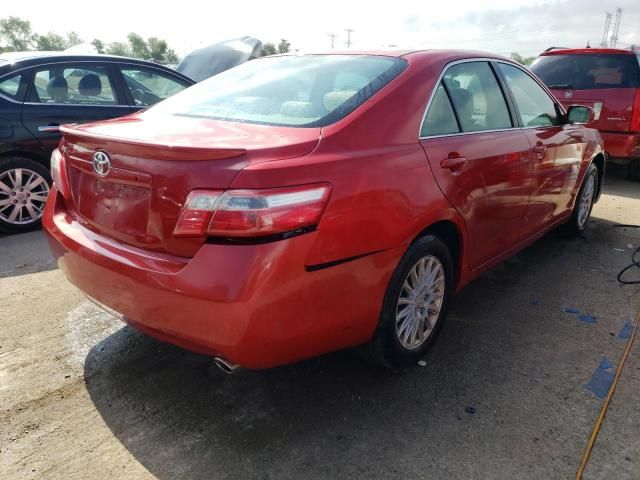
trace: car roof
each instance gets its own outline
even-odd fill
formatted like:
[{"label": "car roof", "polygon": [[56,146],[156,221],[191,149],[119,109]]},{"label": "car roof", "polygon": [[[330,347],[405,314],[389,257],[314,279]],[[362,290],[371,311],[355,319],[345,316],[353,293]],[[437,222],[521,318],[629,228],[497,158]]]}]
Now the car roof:
[{"label": "car roof", "polygon": [[27,51],[23,52],[10,52],[0,53],[0,76],[16,69],[20,69],[52,62],[96,61],[113,62],[123,62],[147,66],[171,71],[176,75],[194,82],[184,75],[163,65],[148,61],[127,57],[113,55],[99,54],[84,54],[44,51]]},{"label": "car roof", "polygon": [[622,54],[633,55],[637,53],[632,49],[603,48],[561,48],[551,47],[553,48],[541,53],[541,56],[559,55],[574,54]]},{"label": "car roof", "polygon": [[284,54],[281,56],[311,55],[326,55],[383,56],[403,58],[453,61],[458,60],[474,58],[487,58],[499,60],[504,60],[513,63],[513,60],[501,55],[483,51],[451,49],[373,49],[369,50],[331,50],[311,51],[302,53],[290,53]]}]

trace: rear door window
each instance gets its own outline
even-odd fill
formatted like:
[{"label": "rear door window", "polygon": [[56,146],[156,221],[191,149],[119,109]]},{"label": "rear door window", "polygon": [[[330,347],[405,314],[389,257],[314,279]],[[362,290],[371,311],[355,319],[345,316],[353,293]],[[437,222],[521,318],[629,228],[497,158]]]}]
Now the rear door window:
[{"label": "rear door window", "polygon": [[81,105],[117,105],[115,92],[106,66],[86,65],[65,65],[57,64],[35,69],[32,86],[29,96],[29,101],[36,103],[66,104]]},{"label": "rear door window", "polygon": [[456,113],[462,132],[471,132],[503,129],[512,127],[512,124],[505,98],[491,67],[487,62],[466,62],[449,67],[442,80],[445,86]]},{"label": "rear door window", "polygon": [[539,56],[530,69],[550,88],[556,88],[582,90],[616,88],[640,88],[640,66],[636,55],[618,54],[574,54],[562,55]]},{"label": "rear door window", "polygon": [[0,94],[13,100],[20,101],[24,99],[26,88],[24,77],[22,74],[16,74],[4,78],[0,80]]},{"label": "rear door window", "polygon": [[421,128],[420,137],[436,136],[440,135],[455,134],[460,132],[453,108],[443,85],[439,84],[434,95]]},{"label": "rear door window", "polygon": [[552,126],[561,124],[562,120],[556,107],[556,103],[538,83],[529,75],[519,68],[505,63],[498,63],[499,67],[512,94],[519,114],[521,125],[526,127]]}]

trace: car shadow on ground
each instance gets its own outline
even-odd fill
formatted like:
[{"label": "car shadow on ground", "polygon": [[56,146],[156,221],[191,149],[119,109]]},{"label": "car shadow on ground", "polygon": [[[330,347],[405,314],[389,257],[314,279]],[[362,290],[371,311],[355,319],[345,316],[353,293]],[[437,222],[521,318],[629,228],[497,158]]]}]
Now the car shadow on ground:
[{"label": "car shadow on ground", "polygon": [[45,271],[55,270],[58,266],[51,253],[44,232],[41,230],[20,234],[8,235],[0,234],[0,278],[5,277],[10,277]]},{"label": "car shadow on ground", "polygon": [[[553,232],[469,285],[456,298],[443,334],[427,357],[427,365],[404,372],[390,372],[368,365],[353,349],[274,369],[228,376],[218,371],[209,358],[155,341],[126,326],[93,347],[85,359],[84,374],[89,395],[107,426],[136,459],[158,478],[388,478],[416,478],[430,472],[435,478],[469,476],[473,472],[500,472],[500,478],[526,477],[527,467],[559,479],[572,471],[584,444],[575,438],[575,429],[587,431],[591,423],[592,399],[583,393],[583,377],[567,378],[566,371],[582,369],[583,355],[589,355],[591,330],[558,319],[568,279],[573,279],[573,288],[598,287],[605,280],[585,276],[582,262],[595,243],[610,251],[611,223],[597,218],[589,236],[569,241]],[[607,254],[591,265],[604,270],[607,282],[614,282],[618,266]],[[568,408],[579,408],[583,401],[588,407],[576,421]]]},{"label": "car shadow on ground", "polygon": [[[627,167],[616,165],[609,165],[607,169],[603,193],[609,195],[624,197],[631,199],[640,200],[640,182],[627,179]],[[637,219],[640,221],[640,214]]]}]

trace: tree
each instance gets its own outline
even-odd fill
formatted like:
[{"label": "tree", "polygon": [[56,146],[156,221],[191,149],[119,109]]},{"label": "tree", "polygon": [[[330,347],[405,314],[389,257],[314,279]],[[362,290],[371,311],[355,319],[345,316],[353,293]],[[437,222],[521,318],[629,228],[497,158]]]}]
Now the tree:
[{"label": "tree", "polygon": [[262,52],[261,56],[267,56],[276,54],[278,52],[275,45],[271,42],[267,42],[262,44]]},{"label": "tree", "polygon": [[516,52],[512,52],[510,56],[511,59],[523,65],[528,66],[537,58],[535,57],[524,57],[518,53]]},{"label": "tree", "polygon": [[289,52],[289,49],[291,44],[285,39],[281,39],[281,40],[277,48],[279,53],[281,54]]},{"label": "tree", "polygon": [[23,20],[18,17],[11,16],[6,18],[0,19],[0,38],[5,43],[5,47],[0,47],[3,51],[23,51],[32,49],[34,37],[31,31],[31,26],[29,20]]},{"label": "tree", "polygon": [[42,51],[59,51],[63,50],[67,48],[67,42],[62,36],[57,34],[53,32],[50,32],[45,35],[35,35],[35,49]]},{"label": "tree", "polygon": [[66,48],[69,48],[78,45],[82,44],[83,42],[82,38],[74,31],[72,31],[67,34]]},{"label": "tree", "polygon": [[149,51],[150,59],[157,62],[162,63],[178,63],[179,60],[177,55],[174,50],[170,49],[166,41],[155,37],[151,37],[147,39],[147,43]]},{"label": "tree", "polygon": [[165,54],[164,62],[170,64],[175,64],[179,63],[180,59],[174,50],[169,48]]},{"label": "tree", "polygon": [[105,47],[104,43],[100,40],[98,39],[94,39],[91,43],[91,45],[93,45],[97,52],[97,53],[101,54],[105,52]]},{"label": "tree", "polygon": [[156,37],[150,37],[147,41],[148,48],[149,52],[149,57],[155,61],[162,61],[164,58],[168,49],[167,42]]},{"label": "tree", "polygon": [[131,56],[131,52],[128,45],[123,42],[113,42],[108,45],[106,49],[106,53],[112,55]]},{"label": "tree", "polygon": [[149,48],[146,41],[139,35],[131,31],[127,37],[129,43],[130,49],[132,56],[136,58],[147,59],[151,59]]}]

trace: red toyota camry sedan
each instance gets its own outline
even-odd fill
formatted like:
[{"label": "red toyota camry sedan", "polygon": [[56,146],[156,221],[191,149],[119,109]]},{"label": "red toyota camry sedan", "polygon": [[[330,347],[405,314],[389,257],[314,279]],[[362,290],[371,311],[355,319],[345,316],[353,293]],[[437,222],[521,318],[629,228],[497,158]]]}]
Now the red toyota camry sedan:
[{"label": "red toyota camry sedan", "polygon": [[430,347],[442,326],[453,294],[478,275],[559,225],[574,233],[583,232],[602,187],[606,159],[598,131],[584,127],[591,117],[590,109],[574,105],[566,112],[542,83],[525,68],[507,59],[480,52],[430,51],[277,56],[255,60],[196,85],[143,112],[119,119],[62,128],[64,137],[52,156],[53,184],[43,221],[59,265],[72,283],[134,327],[154,337],[213,356],[223,369],[270,367],[365,343],[371,358],[397,369],[415,363]]}]

